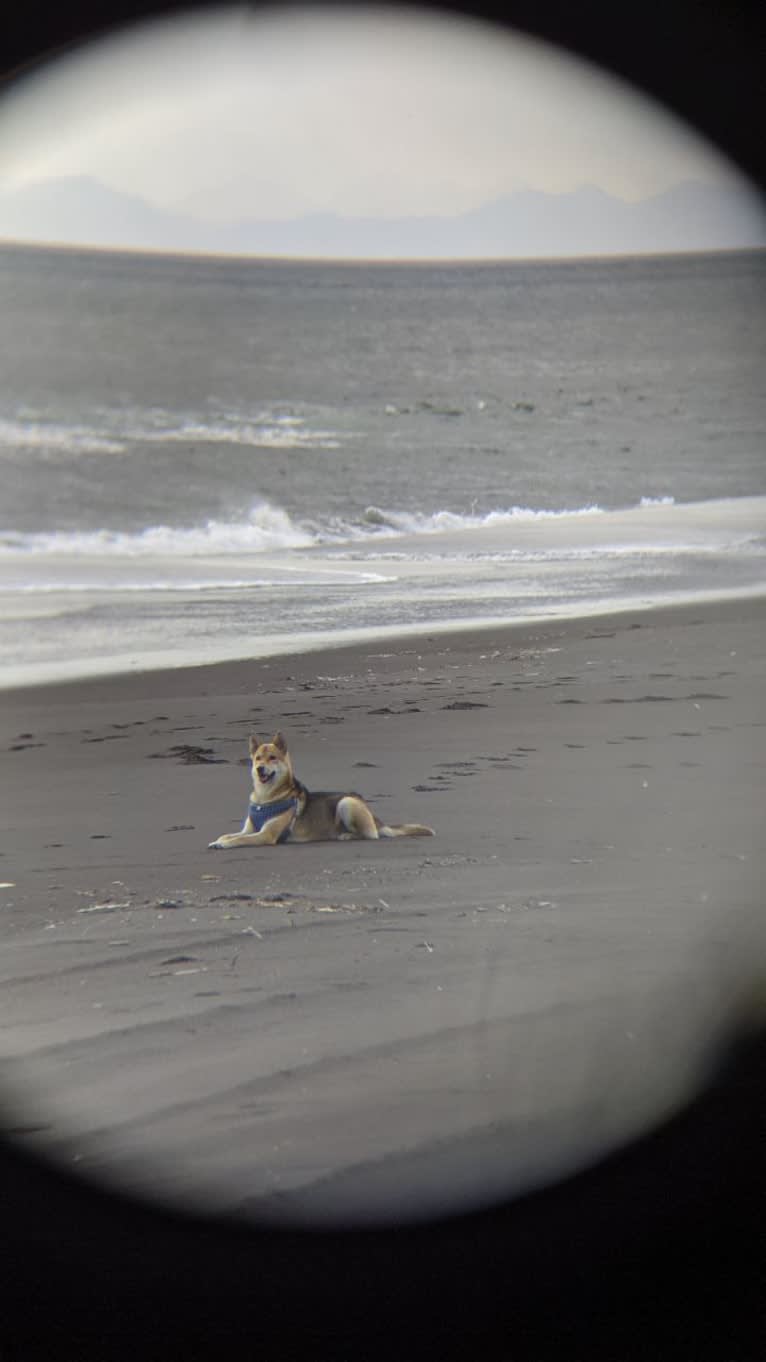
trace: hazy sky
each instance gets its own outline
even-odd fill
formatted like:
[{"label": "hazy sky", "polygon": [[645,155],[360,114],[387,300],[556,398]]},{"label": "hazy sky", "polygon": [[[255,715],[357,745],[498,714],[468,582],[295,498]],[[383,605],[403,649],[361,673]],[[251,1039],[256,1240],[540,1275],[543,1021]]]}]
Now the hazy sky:
[{"label": "hazy sky", "polygon": [[210,220],[292,217],[319,210],[351,215],[457,214],[522,187],[557,193],[590,183],[628,200],[645,197],[686,179],[720,183],[736,175],[706,144],[637,95],[592,68],[523,37],[516,38],[467,20],[382,10],[271,10],[256,14],[234,9],[152,25],[93,46],[18,86],[0,111],[0,187],[9,189],[53,177],[87,175],[111,187]]}]

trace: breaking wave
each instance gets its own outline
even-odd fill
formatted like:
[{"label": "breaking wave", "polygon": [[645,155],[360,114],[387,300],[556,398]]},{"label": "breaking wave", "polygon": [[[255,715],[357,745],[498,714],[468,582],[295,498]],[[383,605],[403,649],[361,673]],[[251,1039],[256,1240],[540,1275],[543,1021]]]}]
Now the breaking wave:
[{"label": "breaking wave", "polygon": [[597,505],[570,511],[547,511],[521,507],[466,515],[444,510],[427,514],[368,507],[356,522],[332,517],[322,522],[294,520],[286,510],[269,502],[256,503],[245,520],[210,520],[198,526],[178,527],[157,524],[135,532],[103,530],[69,532],[57,531],[26,533],[0,529],[0,557],[18,553],[86,557],[182,557],[238,555],[376,538],[396,538],[403,535],[428,535],[450,530],[471,530],[500,526],[514,521],[556,519],[603,514]]},{"label": "breaking wave", "polygon": [[[704,547],[746,549],[749,544],[763,552],[762,531],[756,532],[762,501],[735,499],[729,502],[676,504],[672,498],[643,498],[639,505],[616,512],[592,505],[562,511],[515,506],[479,514],[438,510],[430,513],[368,507],[353,520],[329,516],[320,521],[294,518],[285,508],[263,500],[255,503],[246,517],[231,520],[213,519],[193,526],[152,525],[137,531],[96,530],[23,532],[0,528],[0,561],[52,557],[83,559],[218,559],[323,547],[369,550],[376,542],[392,546],[383,552],[392,557],[397,542],[465,531],[467,538],[458,556],[475,559],[498,553],[497,532],[502,534],[502,556],[550,556],[559,550],[570,555],[575,547],[582,556],[597,556],[612,552],[689,552]],[[502,532],[515,526],[551,528],[543,543],[518,542]],[[407,542],[405,557],[417,556],[417,546]],[[495,531],[494,542],[482,542],[482,531]],[[577,531],[576,540],[567,533],[568,524]],[[587,531],[588,518],[593,522],[593,539]],[[610,545],[609,536],[617,529],[617,535]]]},{"label": "breaking wave", "polygon": [[0,530],[0,557],[22,553],[40,555],[63,555],[73,557],[184,557],[238,555],[264,551],[306,547],[317,541],[311,531],[296,525],[285,510],[265,502],[255,505],[246,519],[239,521],[210,520],[198,527],[151,526],[136,532],[103,530],[71,532],[55,531],[24,534]]},{"label": "breaking wave", "polygon": [[372,528],[402,534],[430,534],[456,530],[490,528],[504,525],[516,521],[534,521],[550,519],[561,519],[604,514],[604,509],[596,504],[580,508],[557,511],[516,506],[506,509],[493,510],[483,514],[462,514],[444,510],[428,513],[386,510],[371,506],[364,513],[364,524]]}]

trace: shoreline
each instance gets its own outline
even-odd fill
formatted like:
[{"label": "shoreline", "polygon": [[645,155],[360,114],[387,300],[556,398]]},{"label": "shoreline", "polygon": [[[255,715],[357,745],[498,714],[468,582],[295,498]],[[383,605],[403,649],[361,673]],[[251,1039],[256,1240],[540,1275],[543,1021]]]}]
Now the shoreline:
[{"label": "shoreline", "polygon": [[[766,583],[747,589],[734,589],[658,602],[630,601],[617,607],[610,603],[571,613],[556,613],[509,620],[502,617],[488,617],[478,623],[459,621],[393,626],[388,630],[371,627],[345,631],[333,636],[303,636],[303,646],[280,646],[276,639],[257,657],[243,652],[202,662],[184,660],[170,665],[165,661],[152,667],[139,663],[133,667],[106,664],[105,671],[95,662],[93,670],[78,671],[72,675],[57,674],[38,679],[26,676],[7,682],[0,677],[0,704],[40,691],[47,692],[53,689],[78,688],[124,679],[138,682],[149,677],[169,678],[173,674],[211,672],[218,668],[237,667],[264,660],[275,666],[295,659],[362,649],[377,644],[385,645],[396,651],[420,638],[431,640],[453,637],[482,637],[488,633],[505,632],[522,634],[526,631],[569,624],[575,629],[590,620],[618,621],[627,615],[652,617],[695,608],[706,610],[729,604],[766,601]],[[57,664],[50,664],[51,672]]]},{"label": "shoreline", "polygon": [[[14,573],[26,571],[22,564],[12,568],[3,600],[4,665],[0,669],[0,691],[99,677],[246,660],[249,648],[257,646],[259,657],[281,657],[339,646],[364,646],[377,639],[395,641],[417,635],[458,633],[476,627],[533,627],[552,621],[750,598],[766,594],[762,547],[766,497],[751,496],[690,503],[655,501],[620,512],[513,513],[494,524],[491,512],[481,526],[403,532],[383,541],[307,546],[296,557],[250,558],[248,571],[235,552],[230,563],[239,564],[243,579],[215,583],[222,567],[194,569],[194,555],[185,562],[178,581],[163,579],[164,566],[149,555],[136,579],[109,583],[114,563],[101,583],[95,557],[78,585],[70,576],[77,558],[62,560],[58,581],[55,558],[35,560],[36,589],[13,591]],[[620,561],[614,575],[590,564],[590,554],[617,554]],[[245,585],[257,562],[266,579]],[[319,574],[307,595],[303,572]],[[202,574],[196,586],[185,578],[190,571]],[[696,551],[705,559],[690,573]],[[326,603],[324,578],[334,587]],[[748,543],[754,552],[739,552]]]},{"label": "shoreline", "polygon": [[[409,637],[271,658],[113,676],[3,693],[0,732],[11,798],[0,854],[0,960],[6,1020],[0,1039],[8,1125],[24,1140],[93,1177],[242,1213],[316,1219],[416,1217],[427,1205],[449,1209],[586,1164],[676,1108],[696,1088],[750,981],[764,972],[762,811],[766,764],[766,600],[741,599]],[[357,788],[386,819],[431,824],[435,838],[210,851],[209,840],[241,823],[248,792],[247,734],[285,731],[300,777],[311,788]]]}]

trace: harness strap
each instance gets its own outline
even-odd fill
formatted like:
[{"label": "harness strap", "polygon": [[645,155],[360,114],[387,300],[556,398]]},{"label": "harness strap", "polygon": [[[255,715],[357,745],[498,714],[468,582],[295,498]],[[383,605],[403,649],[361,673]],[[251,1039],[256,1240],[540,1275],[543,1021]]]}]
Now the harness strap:
[{"label": "harness strap", "polygon": [[[271,803],[261,804],[250,802],[248,808],[248,816],[256,832],[260,832],[266,823],[276,816],[289,810],[295,811],[297,807],[297,798],[289,797],[280,801],[275,801]],[[280,842],[285,839],[290,829],[289,823],[279,838]]]}]

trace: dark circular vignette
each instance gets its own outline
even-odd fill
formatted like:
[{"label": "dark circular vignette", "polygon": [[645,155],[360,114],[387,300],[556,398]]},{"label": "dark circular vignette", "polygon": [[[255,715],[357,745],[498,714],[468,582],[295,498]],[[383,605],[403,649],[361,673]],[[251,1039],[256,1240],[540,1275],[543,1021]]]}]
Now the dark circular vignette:
[{"label": "dark circular vignette", "polygon": [[[496,1208],[414,1228],[373,1231],[297,1231],[235,1226],[222,1219],[180,1214],[94,1188],[0,1140],[0,1362],[23,1362],[36,1357],[74,1362],[126,1357],[135,1362],[206,1358],[356,1362],[434,1357],[624,1362],[759,1362],[766,1353],[764,1224],[766,1220],[766,1033],[763,999],[751,1026],[735,1039],[707,1088],[679,1117],[583,1174]],[[759,184],[766,188],[766,141],[763,137],[765,10],[753,0],[707,4],[686,0],[618,6],[563,0],[520,0],[502,5],[490,3],[424,5],[503,22],[589,58],[631,81],[695,126]],[[7,80],[59,50],[130,22],[196,7],[171,0],[87,0],[43,14],[32,5],[4,16],[0,61]]]}]

